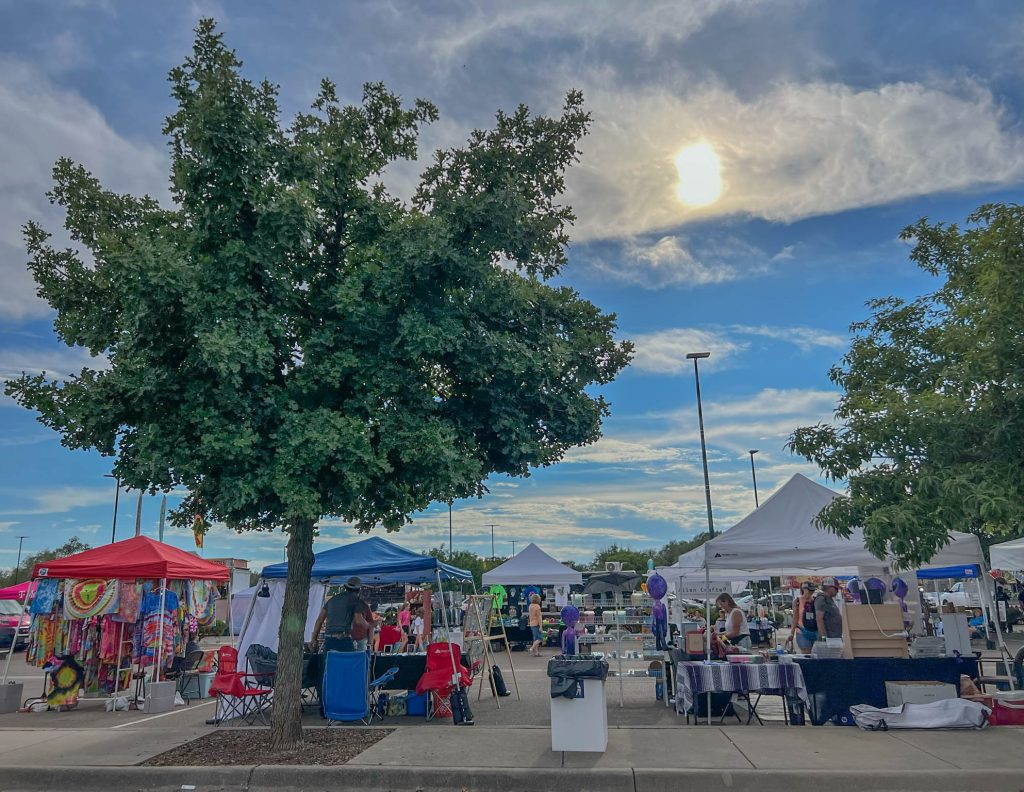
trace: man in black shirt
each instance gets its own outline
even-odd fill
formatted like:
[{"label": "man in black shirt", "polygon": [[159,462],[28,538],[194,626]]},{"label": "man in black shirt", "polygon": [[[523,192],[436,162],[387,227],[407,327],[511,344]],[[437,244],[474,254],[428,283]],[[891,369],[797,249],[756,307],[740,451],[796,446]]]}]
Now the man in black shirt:
[{"label": "man in black shirt", "polygon": [[328,600],[317,619],[313,632],[314,643],[326,622],[324,651],[355,651],[352,635],[352,625],[353,617],[364,608],[364,604],[360,596],[361,581],[356,577],[352,577],[344,585],[342,592]]}]

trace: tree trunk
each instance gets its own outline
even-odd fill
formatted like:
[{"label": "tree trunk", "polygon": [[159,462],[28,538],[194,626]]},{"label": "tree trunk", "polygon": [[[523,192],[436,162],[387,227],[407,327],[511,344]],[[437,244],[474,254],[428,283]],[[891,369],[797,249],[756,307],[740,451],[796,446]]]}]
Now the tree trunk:
[{"label": "tree trunk", "polygon": [[271,721],[271,751],[293,750],[302,744],[301,706],[301,685],[304,630],[307,613],[311,570],[313,562],[313,544],[314,522],[310,520],[297,520],[293,523],[287,548],[288,572],[279,633],[278,659],[274,691],[274,702]]}]

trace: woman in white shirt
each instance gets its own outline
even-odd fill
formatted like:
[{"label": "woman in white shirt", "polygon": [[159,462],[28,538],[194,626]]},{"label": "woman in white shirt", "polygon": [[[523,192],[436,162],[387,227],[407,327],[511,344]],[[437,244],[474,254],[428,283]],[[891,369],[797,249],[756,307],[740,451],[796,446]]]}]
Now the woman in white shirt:
[{"label": "woman in white shirt", "polygon": [[730,644],[748,650],[752,647],[750,636],[749,626],[745,615],[730,594],[724,592],[716,600],[716,606],[725,621],[724,630],[724,636]]},{"label": "woman in white shirt", "polygon": [[424,622],[422,609],[418,609],[412,624],[412,630],[414,637],[414,651],[417,652],[423,651],[424,645]]}]

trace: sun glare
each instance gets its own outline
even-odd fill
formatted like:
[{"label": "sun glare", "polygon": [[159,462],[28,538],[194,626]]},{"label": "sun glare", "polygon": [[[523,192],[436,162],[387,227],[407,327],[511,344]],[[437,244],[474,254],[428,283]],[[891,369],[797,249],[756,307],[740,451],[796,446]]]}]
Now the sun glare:
[{"label": "sun glare", "polygon": [[722,187],[719,158],[712,147],[707,143],[698,143],[682,149],[674,159],[679,178],[676,195],[683,204],[696,207],[708,205],[717,200],[722,192]]}]

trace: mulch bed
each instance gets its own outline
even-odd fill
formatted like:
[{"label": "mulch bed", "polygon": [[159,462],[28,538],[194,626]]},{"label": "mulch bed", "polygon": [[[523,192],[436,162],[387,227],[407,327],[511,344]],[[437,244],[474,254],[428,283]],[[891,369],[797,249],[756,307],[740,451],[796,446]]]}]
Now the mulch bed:
[{"label": "mulch bed", "polygon": [[218,732],[206,735],[148,760],[142,764],[149,766],[289,765],[342,765],[389,735],[393,729],[320,728],[304,730],[304,742],[301,748],[293,751],[271,753],[269,729],[241,729]]}]

